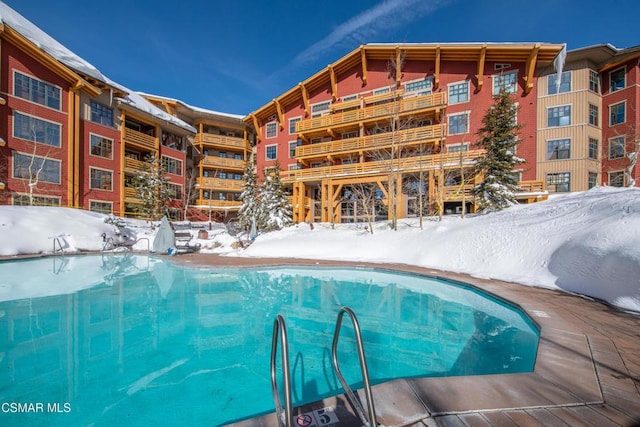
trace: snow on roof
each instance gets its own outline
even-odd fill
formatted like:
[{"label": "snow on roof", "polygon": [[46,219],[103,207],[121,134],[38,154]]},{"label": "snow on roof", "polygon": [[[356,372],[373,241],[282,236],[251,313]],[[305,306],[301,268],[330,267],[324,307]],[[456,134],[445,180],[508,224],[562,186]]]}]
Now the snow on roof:
[{"label": "snow on roof", "polygon": [[195,112],[216,115],[238,119],[242,120],[247,115],[241,115],[235,114],[216,111],[190,105],[180,100],[173,98],[166,97],[158,95],[145,93],[139,91],[138,94],[142,96],[147,96],[181,104],[185,107]]},{"label": "snow on roof", "polygon": [[94,66],[71,51],[0,0],[0,22],[9,26],[18,32],[47,54],[73,70],[128,93],[127,98],[118,98],[131,107],[147,113],[160,119],[192,132],[197,132],[194,127],[156,107],[143,98],[127,88],[114,82],[103,74]]}]

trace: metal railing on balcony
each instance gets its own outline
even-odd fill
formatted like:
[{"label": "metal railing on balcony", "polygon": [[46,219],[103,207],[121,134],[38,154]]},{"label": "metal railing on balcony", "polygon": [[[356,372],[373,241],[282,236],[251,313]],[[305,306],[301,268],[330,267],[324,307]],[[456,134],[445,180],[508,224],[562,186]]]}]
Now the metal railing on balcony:
[{"label": "metal railing on balcony", "polygon": [[247,141],[242,138],[219,135],[204,133],[198,133],[195,138],[194,142],[197,144],[207,144],[224,147],[231,147],[241,149],[247,148]]},{"label": "metal railing on balcony", "polygon": [[124,130],[124,142],[136,145],[145,148],[153,150],[157,150],[157,139],[153,136],[125,127]]},{"label": "metal railing on balcony", "polygon": [[213,156],[205,156],[201,161],[201,165],[209,167],[225,168],[239,170],[243,170],[247,163],[243,160]]},{"label": "metal railing on balcony", "polygon": [[446,105],[446,94],[443,92],[436,93],[410,98],[373,106],[331,114],[319,117],[303,120],[296,123],[296,132],[300,133],[354,123],[375,119],[396,114],[401,114],[414,113],[421,110],[425,110]]},{"label": "metal railing on balcony", "polygon": [[245,182],[242,180],[214,178],[208,177],[202,177],[197,180],[198,185],[202,188],[211,189],[221,189],[235,191],[241,191]]},{"label": "metal railing on balcony", "polygon": [[342,154],[389,147],[393,144],[403,144],[413,142],[428,142],[444,138],[446,126],[442,124],[437,125],[414,128],[398,131],[393,134],[389,132],[373,135],[314,144],[305,145],[296,147],[296,159],[308,158],[328,155],[331,154]]}]

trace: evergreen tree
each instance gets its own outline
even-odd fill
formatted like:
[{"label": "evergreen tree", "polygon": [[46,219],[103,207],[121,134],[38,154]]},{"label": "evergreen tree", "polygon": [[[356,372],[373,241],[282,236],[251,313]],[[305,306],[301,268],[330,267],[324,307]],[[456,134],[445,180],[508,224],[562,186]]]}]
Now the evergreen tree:
[{"label": "evergreen tree", "polygon": [[476,161],[476,172],[483,175],[483,181],[473,188],[472,193],[477,200],[481,209],[488,208],[503,209],[516,203],[514,193],[519,190],[516,178],[513,173],[513,166],[524,163],[524,159],[517,157],[515,153],[519,140],[518,133],[522,126],[515,123],[518,109],[507,90],[503,87],[495,98],[495,102],[482,119],[482,126],[478,131],[479,139],[476,144],[487,152]]},{"label": "evergreen tree", "polygon": [[289,202],[288,196],[285,192],[280,177],[280,169],[279,164],[277,161],[272,174],[265,173],[265,179],[261,187],[261,211],[263,215],[260,218],[259,225],[266,231],[278,230],[293,224],[292,215],[292,208]]},{"label": "evergreen tree", "polygon": [[136,209],[146,217],[153,220],[159,220],[165,212],[165,201],[171,197],[171,193],[167,187],[168,180],[165,174],[166,170],[157,154],[146,156],[144,167],[135,174],[133,181],[133,185],[136,190],[136,197],[142,201],[142,205]]},{"label": "evergreen tree", "polygon": [[244,229],[249,230],[254,219],[258,222],[260,217],[262,216],[260,212],[261,204],[260,206],[259,188],[257,182],[257,176],[254,163],[249,161],[244,171],[244,181],[243,189],[240,196],[242,203],[238,213],[239,221],[241,225]]}]

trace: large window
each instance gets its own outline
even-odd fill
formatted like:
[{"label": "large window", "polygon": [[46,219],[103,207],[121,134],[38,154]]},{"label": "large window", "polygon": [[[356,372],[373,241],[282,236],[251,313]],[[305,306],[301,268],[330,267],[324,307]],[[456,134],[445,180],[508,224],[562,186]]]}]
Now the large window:
[{"label": "large window", "polygon": [[559,139],[557,140],[551,140],[547,141],[547,160],[568,159],[570,158],[570,153],[571,139]]},{"label": "large window", "polygon": [[301,117],[295,117],[289,119],[289,134],[294,135],[292,134],[296,134],[296,123],[300,121],[301,119]]},{"label": "large window", "polygon": [[22,114],[14,111],[13,117],[14,119],[14,129],[13,133],[14,137],[52,146],[57,147],[61,147],[61,125]]},{"label": "large window", "polygon": [[182,198],[182,186],[174,183],[167,182],[166,185],[167,192],[170,199],[179,200],[183,199]]},{"label": "large window", "polygon": [[311,117],[314,118],[329,114],[330,110],[330,106],[331,102],[330,101],[326,101],[324,102],[318,103],[311,106]]},{"label": "large window", "polygon": [[589,85],[589,90],[590,90],[596,93],[600,93],[599,82],[599,75],[596,71],[590,70]]},{"label": "large window", "polygon": [[91,200],[89,205],[89,209],[90,211],[102,213],[107,214],[111,214],[113,211],[113,203],[111,202],[99,201]]},{"label": "large window", "polygon": [[561,76],[559,88],[557,82],[557,74],[551,74],[547,77],[548,89],[547,93],[550,95],[569,92],[571,91],[571,71],[564,71]]},{"label": "large window", "polygon": [[277,156],[277,145],[269,145],[265,147],[266,153],[266,160],[276,160]]},{"label": "large window", "polygon": [[625,66],[616,70],[610,72],[609,77],[610,75],[610,92],[614,92],[625,88],[626,84],[625,79],[626,81],[626,71]]},{"label": "large window", "polygon": [[13,205],[26,206],[30,205],[39,206],[60,206],[61,202],[59,197],[55,197],[35,195],[32,198],[32,204],[30,201],[29,195],[23,194],[17,194],[13,196]]},{"label": "large window", "polygon": [[15,71],[14,76],[14,92],[15,96],[58,110],[61,110],[61,89],[58,87]]},{"label": "large window", "polygon": [[589,138],[588,147],[588,157],[591,159],[598,159],[599,146],[599,142],[597,139],[593,138]]},{"label": "large window", "polygon": [[597,178],[598,174],[595,172],[588,172],[588,189],[595,188],[593,187],[597,186]]},{"label": "large window", "polygon": [[626,102],[621,102],[616,104],[610,105],[609,110],[610,108],[610,126],[621,124],[625,122],[625,116]]},{"label": "large window", "polygon": [[265,130],[266,134],[266,138],[273,138],[277,137],[277,122],[271,122],[266,124],[266,128]]},{"label": "large window", "polygon": [[90,168],[90,188],[92,189],[105,190],[112,191],[112,180],[113,172],[101,169],[94,168]]},{"label": "large window", "polygon": [[561,106],[548,108],[548,127],[566,126],[571,124],[571,105]]},{"label": "large window", "polygon": [[113,126],[113,109],[98,103],[94,101],[90,101],[90,119],[92,122],[111,127]]},{"label": "large window", "polygon": [[517,75],[516,71],[511,72],[495,75],[492,76],[493,82],[493,95],[499,94],[501,88],[503,88],[509,93],[516,93]]},{"label": "large window", "polygon": [[109,159],[113,159],[113,140],[103,137],[97,135],[91,134],[90,137],[90,151],[91,155],[105,158]]},{"label": "large window", "polygon": [[289,142],[289,158],[295,158],[296,147],[300,146],[302,141],[298,140],[296,141]]},{"label": "large window", "polygon": [[463,134],[468,132],[468,117],[469,119],[468,113],[461,113],[463,114],[448,115],[448,131],[449,135]]},{"label": "large window", "polygon": [[418,96],[419,95],[429,94],[432,93],[432,78],[427,78],[414,81],[408,82],[405,85],[405,93],[412,93],[416,92]]},{"label": "large window", "polygon": [[599,110],[598,106],[591,104],[589,104],[589,124],[597,127],[599,124]]},{"label": "large window", "polygon": [[26,179],[32,182],[38,181],[59,184],[61,181],[61,162],[57,160],[47,159],[40,157],[13,152],[13,177],[17,179]]},{"label": "large window", "polygon": [[448,86],[449,92],[449,104],[455,104],[467,102],[469,101],[469,82],[466,81],[461,83],[452,84]]},{"label": "large window", "polygon": [[168,173],[176,175],[182,175],[182,161],[171,157],[162,156],[162,161],[163,167]]},{"label": "large window", "polygon": [[625,136],[619,136],[609,140],[609,159],[617,159],[625,157]]},{"label": "large window", "polygon": [[615,187],[624,187],[625,182],[625,178],[624,171],[617,171],[615,172],[609,172],[609,177],[608,182],[609,180],[609,185]]},{"label": "large window", "polygon": [[570,172],[562,172],[560,173],[548,173],[546,179],[547,177],[547,190],[554,192],[570,192]]}]

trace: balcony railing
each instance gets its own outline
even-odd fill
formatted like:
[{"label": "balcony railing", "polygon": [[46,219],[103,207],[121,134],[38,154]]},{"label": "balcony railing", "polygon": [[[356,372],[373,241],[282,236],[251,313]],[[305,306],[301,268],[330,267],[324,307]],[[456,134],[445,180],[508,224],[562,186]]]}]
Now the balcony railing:
[{"label": "balcony railing", "polygon": [[207,144],[225,147],[231,147],[241,149],[245,149],[247,146],[246,142],[243,138],[231,137],[227,136],[204,133],[198,133],[195,138],[195,144]]},{"label": "balcony railing", "polygon": [[443,91],[413,98],[404,99],[394,102],[366,107],[364,108],[346,111],[300,121],[296,123],[296,132],[299,133],[342,125],[358,123],[364,121],[371,120],[395,114],[404,114],[446,105],[446,95]]},{"label": "balcony railing", "polygon": [[214,189],[222,189],[234,191],[241,191],[244,184],[244,180],[236,180],[215,178],[205,177],[200,177],[197,181],[201,188]]},{"label": "balcony railing", "polygon": [[300,146],[296,148],[296,159],[309,158],[334,154],[342,154],[389,147],[393,144],[403,144],[416,141],[425,142],[444,138],[445,134],[445,125],[441,124],[437,125],[408,129],[393,133],[389,132],[368,136]]},{"label": "balcony railing", "polygon": [[153,136],[124,127],[124,139],[125,143],[130,143],[142,147],[153,150],[157,150],[157,139]]},{"label": "balcony railing", "polygon": [[544,181],[540,180],[534,180],[530,181],[522,181],[518,182],[518,186],[522,189],[521,193],[541,193],[546,191]]},{"label": "balcony railing", "polygon": [[127,157],[125,157],[124,161],[124,165],[125,169],[133,171],[139,171],[144,170],[148,167],[148,163],[135,159]]},{"label": "balcony railing", "polygon": [[203,208],[216,209],[239,209],[242,204],[242,201],[236,201],[208,199],[199,199],[196,201],[196,205]]},{"label": "balcony railing", "polygon": [[463,153],[452,153],[428,155],[389,160],[374,161],[350,164],[301,169],[281,172],[281,178],[284,182],[305,181],[322,179],[363,175],[382,175],[391,173],[392,171],[403,172],[423,171],[441,169],[439,168],[451,169],[458,167],[461,163],[465,165],[470,165],[474,163],[476,158],[483,154],[485,150],[471,150]]},{"label": "balcony railing", "polygon": [[134,200],[139,201],[136,189],[131,187],[125,187],[124,190],[124,195],[125,199]]},{"label": "balcony railing", "polygon": [[225,158],[213,156],[206,156],[201,160],[201,165],[209,167],[229,168],[230,169],[243,170],[246,165],[246,161],[230,158]]}]

